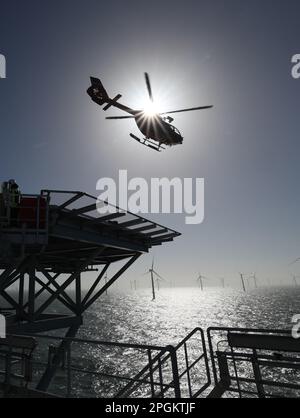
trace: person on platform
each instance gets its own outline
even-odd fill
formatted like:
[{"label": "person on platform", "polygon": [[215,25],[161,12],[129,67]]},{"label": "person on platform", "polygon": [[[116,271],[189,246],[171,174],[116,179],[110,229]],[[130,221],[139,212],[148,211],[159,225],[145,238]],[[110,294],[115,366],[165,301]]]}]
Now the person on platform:
[{"label": "person on platform", "polygon": [[9,192],[9,199],[10,219],[11,220],[10,225],[16,227],[18,224],[19,209],[20,201],[20,196],[21,196],[19,187],[15,180],[11,179],[13,180],[9,180],[8,184]]},{"label": "person on platform", "polygon": [[1,184],[0,203],[0,223],[4,225],[7,224],[9,207],[9,185],[8,181],[6,181]]}]

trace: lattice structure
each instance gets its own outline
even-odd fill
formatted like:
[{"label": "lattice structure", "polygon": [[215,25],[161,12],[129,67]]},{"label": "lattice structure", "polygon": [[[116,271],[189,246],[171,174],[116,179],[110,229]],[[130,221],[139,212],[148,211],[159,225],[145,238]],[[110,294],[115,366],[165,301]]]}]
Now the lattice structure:
[{"label": "lattice structure", "polygon": [[[6,302],[5,309],[10,311],[8,322],[9,332],[35,332],[80,325],[82,314],[144,253],[148,252],[151,247],[173,240],[179,233],[114,207],[105,215],[99,215],[97,208],[105,205],[94,197],[81,192],[57,191],[46,190],[37,196],[22,195],[18,219],[6,219],[1,228],[0,267],[2,271],[0,278],[0,295]],[[99,271],[87,292],[82,291],[84,277],[83,272]],[[102,279],[112,264],[118,262],[125,263],[110,279],[107,283],[102,284]],[[49,308],[59,301],[68,314],[49,313]]]}]

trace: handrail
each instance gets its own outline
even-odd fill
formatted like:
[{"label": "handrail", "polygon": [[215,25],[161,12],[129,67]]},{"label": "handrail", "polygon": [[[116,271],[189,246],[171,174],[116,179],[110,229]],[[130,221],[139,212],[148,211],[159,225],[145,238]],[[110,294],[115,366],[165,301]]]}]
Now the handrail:
[{"label": "handrail", "polygon": [[[197,327],[186,336],[174,349],[176,353],[181,349],[179,348],[185,347],[186,349],[186,344],[196,333],[200,332],[203,352],[192,365],[188,365],[187,352],[185,349],[185,358],[187,362],[187,366],[183,373],[178,376],[179,380],[187,374],[189,377],[189,370],[197,364],[204,358],[205,362],[205,366],[207,377],[207,382],[200,391],[197,392],[197,396],[208,387],[210,386],[211,380],[208,360],[206,347],[203,330],[201,328]],[[139,387],[132,387],[134,383],[130,383],[118,393],[117,397],[126,396],[124,395],[128,396]],[[148,373],[145,377],[146,379],[149,375],[149,370],[148,372],[149,367],[145,366],[136,376],[136,378],[140,378],[146,373]],[[169,360],[169,356],[166,356],[161,362],[161,366]],[[188,378],[189,389],[191,394],[191,383]],[[155,371],[160,367],[156,365],[156,368],[152,371]]]},{"label": "handrail", "polygon": [[247,328],[227,327],[209,327],[207,330],[207,335],[210,354],[212,362],[212,369],[214,378],[216,385],[218,382],[218,376],[215,362],[214,360],[216,357],[213,347],[212,336],[212,332],[216,331],[221,332],[219,331],[232,332],[238,332],[259,333],[283,334],[285,335],[290,334],[289,330],[267,329],[254,328],[252,329]]},{"label": "handrail", "polygon": [[[124,348],[125,348],[147,349],[160,351],[166,349],[166,346],[148,345],[146,345],[130,343],[110,342],[101,340],[93,340],[80,338],[60,337],[49,335],[45,335],[37,333],[37,334],[32,335],[37,338],[57,341],[64,342],[85,343],[94,345],[113,346]],[[19,335],[25,337],[31,334],[26,334],[28,335]]]},{"label": "handrail", "polygon": [[[127,381],[140,384],[141,385],[149,384],[153,395],[155,392],[155,386],[168,390],[173,389],[175,397],[180,397],[180,389],[178,377],[178,371],[176,353],[173,346],[144,345],[131,343],[113,342],[80,338],[73,338],[52,336],[48,335],[34,334],[34,338],[44,340],[57,341],[61,343],[67,343],[66,346],[65,353],[69,359],[67,362],[67,373],[69,377],[72,371],[100,377],[104,377],[118,380],[119,381]],[[81,369],[77,366],[75,367],[71,365],[71,346],[76,343],[83,344],[89,344],[98,347],[106,347],[130,349],[134,349],[141,350],[147,354],[148,352],[148,368],[154,372],[155,365],[157,361],[164,356],[167,355],[171,362],[172,378],[170,383],[163,382],[162,380],[156,381],[152,379],[153,373],[151,374],[150,379],[124,376],[117,374],[106,373],[94,371],[87,369]],[[34,362],[34,364],[44,366],[47,364],[40,362]],[[151,357],[151,352],[158,352],[154,357]],[[71,384],[68,387],[68,396],[70,396],[70,390]]]},{"label": "handrail", "polygon": [[[237,393],[241,398],[243,394],[252,395],[261,398],[275,396],[272,392],[271,388],[280,388],[281,392],[277,396],[284,396],[287,389],[300,391],[300,386],[295,378],[288,381],[284,380],[279,370],[284,369],[290,370],[294,372],[300,370],[300,353],[293,350],[294,346],[288,347],[282,344],[282,338],[291,337],[291,331],[286,329],[282,330],[278,329],[259,329],[220,327],[210,327],[207,331],[212,366],[215,384],[215,388],[211,393],[217,397],[221,396],[225,391]],[[239,333],[243,339],[244,334],[252,338],[248,346],[244,339],[240,347]],[[221,349],[219,342],[226,343],[226,348]],[[265,366],[269,371],[270,375],[264,375]],[[250,385],[256,385],[256,392],[253,391]],[[260,339],[264,336],[266,337],[262,344]],[[274,341],[278,337],[278,348]],[[229,338],[233,335],[236,335],[235,339]],[[259,338],[255,344],[255,337]],[[239,365],[242,365],[242,374]],[[245,371],[248,371],[248,378]],[[268,344],[269,340],[273,344]],[[248,384],[242,386],[241,383]]]},{"label": "handrail", "polygon": [[[44,197],[40,194],[20,194],[20,202],[16,209],[18,210],[18,214],[24,210],[35,210],[35,218],[31,217],[22,217],[22,220],[17,217],[13,216],[10,212],[10,208],[6,208],[7,212],[5,216],[0,214],[0,223],[6,221],[5,228],[2,224],[2,230],[6,232],[9,229],[20,230],[24,230],[24,224],[26,227],[26,223],[33,223],[34,221],[35,226],[30,228],[25,228],[27,232],[29,229],[30,231],[35,230],[44,231],[48,230],[48,221],[49,207],[48,202],[45,198],[45,205],[43,208],[41,205],[41,200]],[[23,203],[25,202],[21,201],[25,199],[34,199],[35,204]],[[43,220],[40,219],[41,211],[43,211],[45,216],[44,216]],[[45,227],[41,227],[41,222],[45,223]]]}]

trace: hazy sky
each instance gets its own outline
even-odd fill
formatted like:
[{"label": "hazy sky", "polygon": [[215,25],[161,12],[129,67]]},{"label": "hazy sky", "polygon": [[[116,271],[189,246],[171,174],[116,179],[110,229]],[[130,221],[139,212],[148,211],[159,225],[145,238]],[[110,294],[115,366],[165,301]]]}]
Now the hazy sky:
[{"label": "hazy sky", "polygon": [[[253,0],[141,1],[52,0],[0,1],[0,52],[7,58],[7,80],[0,80],[0,135],[1,139],[0,166],[1,179],[16,178],[24,192],[36,193],[43,188],[82,190],[94,194],[97,180],[101,177],[118,177],[118,169],[128,169],[129,177],[196,177],[205,178],[205,222],[198,226],[185,226],[183,216],[148,216],[184,233],[176,242],[155,249],[158,269],[164,276],[189,284],[194,283],[198,271],[212,278],[225,277],[238,284],[238,271],[257,272],[258,278],[290,281],[291,272],[300,273],[300,266],[288,267],[289,262],[300,255],[299,135],[300,127],[299,109],[300,81],[291,77],[291,56],[300,52],[300,1]],[[214,110],[176,115],[174,123],[184,135],[184,144],[160,154],[142,147],[129,138],[129,132],[138,133],[133,121],[106,121],[104,112],[92,102],[86,94],[90,75],[100,76],[110,95],[122,93],[122,103],[138,108],[145,102],[146,94],[143,74],[146,70],[150,73],[155,97],[166,110],[210,104],[215,106]],[[151,261],[151,256],[144,256],[128,276],[138,279]],[[108,113],[113,116],[119,112],[112,109]]]}]

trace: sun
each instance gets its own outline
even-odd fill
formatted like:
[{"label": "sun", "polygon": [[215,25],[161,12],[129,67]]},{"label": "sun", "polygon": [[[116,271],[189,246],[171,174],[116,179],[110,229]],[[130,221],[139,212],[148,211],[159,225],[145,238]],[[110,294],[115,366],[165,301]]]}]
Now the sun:
[{"label": "sun", "polygon": [[150,101],[144,106],[144,112],[147,117],[153,117],[159,113],[158,109],[154,102]]}]

